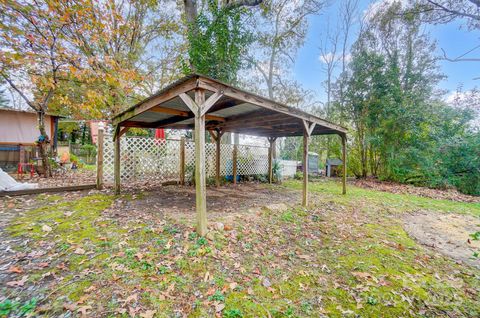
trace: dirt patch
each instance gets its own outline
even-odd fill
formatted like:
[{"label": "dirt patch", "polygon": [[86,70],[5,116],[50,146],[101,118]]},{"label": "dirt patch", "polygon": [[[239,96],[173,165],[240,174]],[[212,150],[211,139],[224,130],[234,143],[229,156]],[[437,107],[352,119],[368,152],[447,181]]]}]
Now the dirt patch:
[{"label": "dirt patch", "polygon": [[480,202],[480,197],[463,194],[453,189],[434,189],[423,187],[417,187],[412,185],[398,184],[400,183],[382,181],[375,179],[359,179],[352,182],[354,185],[362,188],[399,194],[409,194],[436,199],[442,199],[460,202]]},{"label": "dirt patch", "polygon": [[77,185],[92,184],[96,183],[96,172],[93,170],[80,169],[76,170],[71,170],[65,171],[61,173],[55,173],[51,178],[45,178],[36,174],[32,177],[28,174],[19,175],[15,173],[10,174],[13,178],[19,182],[37,183],[39,188],[44,188],[59,187]]},{"label": "dirt patch", "polygon": [[480,240],[474,240],[471,235],[480,230],[480,219],[469,215],[447,214],[421,212],[414,214],[410,214],[405,217],[405,228],[408,233],[422,244],[427,246],[460,262],[463,262],[480,268],[480,257],[475,257],[473,253],[480,252]]},{"label": "dirt patch", "polygon": [[[279,188],[272,188],[264,184],[252,183],[243,183],[236,185],[225,185],[218,188],[212,187],[207,187],[207,206],[208,216],[210,220],[221,220],[230,219],[239,215],[243,215],[250,210],[251,215],[252,209],[259,209],[267,205],[275,203],[284,203],[288,205],[295,205],[299,203],[301,198],[298,192]],[[157,216],[172,217],[177,219],[190,220],[195,221],[195,188],[190,186],[178,186],[172,185],[154,188],[150,188],[144,197],[128,203],[132,205],[131,209],[142,211]]]}]

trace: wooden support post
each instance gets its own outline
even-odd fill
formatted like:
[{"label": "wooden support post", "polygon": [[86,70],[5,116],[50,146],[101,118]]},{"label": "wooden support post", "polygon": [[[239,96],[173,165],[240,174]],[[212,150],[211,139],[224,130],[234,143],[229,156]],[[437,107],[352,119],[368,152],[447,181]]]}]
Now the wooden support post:
[{"label": "wooden support post", "polygon": [[104,127],[102,122],[101,121],[98,128],[97,145],[97,160],[96,164],[97,173],[96,186],[98,190],[102,190],[103,188],[103,164],[104,142]]},{"label": "wooden support post", "polygon": [[232,167],[233,182],[236,186],[237,180],[237,150],[238,152],[237,146],[239,145],[234,144],[233,150]]},{"label": "wooden support post", "polygon": [[185,185],[185,137],[181,137],[180,144],[180,150],[179,175],[179,179],[180,185]]},{"label": "wooden support post", "polygon": [[346,186],[347,168],[347,164],[346,147],[346,143],[347,139],[346,134],[342,134],[341,136],[342,140],[342,160],[343,164],[342,169],[342,194],[346,195]]},{"label": "wooden support post", "polygon": [[268,139],[269,143],[268,154],[268,169],[269,183],[271,184],[273,181],[273,155],[274,150],[273,148],[275,144],[276,137],[269,137]]},{"label": "wooden support post", "polygon": [[120,165],[120,152],[121,154],[120,140],[121,136],[120,135],[120,126],[115,127],[114,138],[114,187],[115,193],[116,195],[120,194],[121,182],[121,177],[120,172],[121,174]]},{"label": "wooden support post", "polygon": [[197,229],[197,234],[201,236],[205,236],[207,232],[206,198],[206,185],[205,162],[205,114],[202,115],[202,108],[205,101],[205,91],[201,89],[197,89],[195,92],[195,101],[197,108],[195,114],[195,174],[196,196]]},{"label": "wooden support post", "polygon": [[302,204],[305,208],[308,204],[308,154],[309,138],[308,131],[304,130],[303,141],[303,147],[304,145],[303,154],[303,195]]},{"label": "wooden support post", "polygon": [[223,134],[224,133],[219,130],[217,130],[217,133],[215,139],[214,137],[216,144],[216,167],[215,165],[216,171],[216,187],[219,187],[220,185],[220,170],[221,150],[221,138]]},{"label": "wooden support post", "polygon": [[303,150],[303,172],[304,176],[303,181],[303,197],[302,204],[305,208],[308,204],[308,153],[309,147],[310,137],[315,127],[315,123],[310,123],[305,120],[303,120],[304,127],[303,142],[304,149]]}]

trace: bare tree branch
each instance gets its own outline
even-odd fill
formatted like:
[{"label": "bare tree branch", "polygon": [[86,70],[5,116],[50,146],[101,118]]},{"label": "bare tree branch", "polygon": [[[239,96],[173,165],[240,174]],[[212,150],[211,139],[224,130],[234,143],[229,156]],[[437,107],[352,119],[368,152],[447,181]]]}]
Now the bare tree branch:
[{"label": "bare tree branch", "polygon": [[[471,18],[475,20],[479,20],[480,22],[480,15],[477,15],[452,9],[445,6],[432,0],[427,0],[427,2],[428,2],[434,6],[448,13],[450,13],[459,16]],[[476,0],[469,0],[469,1],[477,6],[480,6],[480,1]]]},{"label": "bare tree branch", "polygon": [[474,48],[463,54],[458,57],[454,58],[449,58],[443,48],[441,49],[443,53],[443,58],[441,59],[451,62],[467,62],[465,61],[472,62],[480,62],[480,58],[464,58],[464,56],[476,49],[479,48],[480,48],[480,45],[479,45]]}]

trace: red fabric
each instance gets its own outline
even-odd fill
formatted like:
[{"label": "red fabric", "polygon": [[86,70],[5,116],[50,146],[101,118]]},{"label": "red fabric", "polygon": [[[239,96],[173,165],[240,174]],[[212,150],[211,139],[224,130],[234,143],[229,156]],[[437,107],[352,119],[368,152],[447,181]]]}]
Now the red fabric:
[{"label": "red fabric", "polygon": [[165,133],[164,129],[156,129],[155,132],[155,139],[165,139]]}]

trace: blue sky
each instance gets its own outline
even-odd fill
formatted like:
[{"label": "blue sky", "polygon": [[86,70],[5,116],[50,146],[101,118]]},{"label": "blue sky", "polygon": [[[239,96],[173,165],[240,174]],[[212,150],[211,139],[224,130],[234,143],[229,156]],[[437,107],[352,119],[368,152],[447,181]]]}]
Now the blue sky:
[{"label": "blue sky", "polygon": [[[319,49],[321,40],[324,35],[322,32],[325,28],[328,20],[332,29],[336,24],[336,18],[338,14],[338,0],[319,16],[311,16],[309,19],[309,27],[307,37],[304,46],[299,50],[293,72],[296,79],[303,84],[305,88],[312,90],[323,102],[325,99],[325,95],[322,83],[325,79],[325,74],[322,70],[322,64],[319,59]],[[427,26],[427,30],[430,32],[432,39],[437,41],[437,50],[436,54],[440,56],[442,54],[441,47],[445,50],[449,57],[456,57],[478,45],[480,33],[476,32],[460,29],[461,21],[448,24]],[[480,77],[480,63],[476,62],[456,62],[440,61],[441,71],[448,77],[440,83],[439,88],[449,91],[450,93],[455,92],[460,85],[463,86],[463,90],[469,90],[476,86],[480,86],[480,80],[474,80],[475,77]],[[359,12],[364,12],[372,1],[364,1],[360,0],[360,5]],[[470,54],[470,57],[480,57],[480,48]],[[356,37],[359,27],[355,27],[355,36],[351,36],[353,41]]]}]

